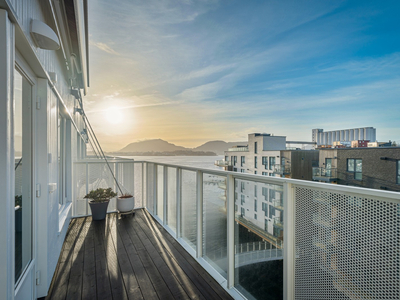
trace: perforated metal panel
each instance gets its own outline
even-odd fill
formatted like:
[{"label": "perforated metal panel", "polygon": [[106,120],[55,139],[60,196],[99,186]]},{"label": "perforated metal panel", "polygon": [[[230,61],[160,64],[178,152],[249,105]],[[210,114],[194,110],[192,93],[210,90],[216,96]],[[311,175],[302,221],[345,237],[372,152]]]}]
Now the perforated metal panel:
[{"label": "perforated metal panel", "polygon": [[353,195],[330,192],[300,187],[295,187],[296,214],[295,221],[296,259],[295,268],[295,299],[400,299],[400,204],[371,197],[366,198]]}]

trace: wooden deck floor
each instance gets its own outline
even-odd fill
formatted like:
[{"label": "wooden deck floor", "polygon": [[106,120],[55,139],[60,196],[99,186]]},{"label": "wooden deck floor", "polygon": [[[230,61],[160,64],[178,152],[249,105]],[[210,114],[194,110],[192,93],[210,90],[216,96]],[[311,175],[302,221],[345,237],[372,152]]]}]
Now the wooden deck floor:
[{"label": "wooden deck floor", "polygon": [[117,214],[109,214],[105,221],[92,221],[91,217],[73,219],[69,227],[60,257],[47,299],[178,299],[233,299],[145,210],[137,210],[135,216],[118,219]]}]

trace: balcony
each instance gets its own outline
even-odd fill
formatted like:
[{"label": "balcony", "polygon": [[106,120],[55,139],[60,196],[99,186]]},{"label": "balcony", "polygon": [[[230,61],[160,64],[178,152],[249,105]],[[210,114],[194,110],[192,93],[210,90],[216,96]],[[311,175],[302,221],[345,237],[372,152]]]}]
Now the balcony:
[{"label": "balcony", "polygon": [[330,182],[337,181],[337,168],[326,168],[318,167],[314,167],[312,168],[313,174],[313,180],[317,181]]},{"label": "balcony", "polygon": [[[72,220],[53,282],[53,293],[68,293],[71,285],[71,295],[89,293],[96,289],[97,296],[108,293],[122,296],[140,292],[143,298],[153,299],[142,293],[151,293],[159,298],[174,297],[223,298],[231,296],[236,299],[263,299],[267,294],[279,299],[310,299],[314,295],[320,299],[342,299],[349,295],[369,295],[371,299],[399,299],[398,283],[400,258],[392,253],[399,253],[398,230],[400,226],[400,202],[398,193],[345,186],[327,185],[316,182],[205,169],[142,161],[124,161],[114,160],[110,164],[119,182],[135,196],[137,210],[135,216],[119,219],[115,211],[115,203],[111,200],[108,217],[104,223],[91,222],[86,201],[79,200],[89,190],[95,187],[113,186],[113,180],[103,161],[90,160],[76,163],[74,169],[74,194],[73,211],[76,218]],[[252,197],[255,185],[269,195],[269,189],[282,191],[282,202],[287,205],[275,215],[272,223],[258,220],[248,210],[261,203]],[[241,218],[235,210],[235,191],[244,182],[246,186],[245,218]],[[217,184],[207,184],[212,180],[226,181],[226,201],[219,198],[221,191]],[[345,291],[326,266],[334,266],[335,272],[347,279]],[[322,241],[331,241],[338,255],[324,254]],[[309,284],[316,278],[325,284],[323,291]],[[258,240],[249,244],[241,234],[254,235]],[[88,273],[91,288],[80,284],[85,282]],[[377,284],[376,277],[385,279],[385,285]],[[151,288],[146,288],[145,283],[151,282]],[[357,258],[357,264],[347,264]],[[275,285],[274,289],[269,288],[272,281]],[[205,278],[208,273],[215,279]],[[92,258],[85,258],[86,253]]]},{"label": "balcony", "polygon": [[245,147],[237,147],[229,148],[228,151],[231,152],[247,152],[249,151],[247,146]]},{"label": "balcony", "polygon": [[231,162],[230,161],[220,160],[216,160],[214,164],[217,166],[222,167],[228,167],[232,166]]},{"label": "balcony", "polygon": [[273,172],[274,174],[283,175],[290,175],[291,173],[291,166],[289,165],[281,165],[275,164],[273,167]]}]

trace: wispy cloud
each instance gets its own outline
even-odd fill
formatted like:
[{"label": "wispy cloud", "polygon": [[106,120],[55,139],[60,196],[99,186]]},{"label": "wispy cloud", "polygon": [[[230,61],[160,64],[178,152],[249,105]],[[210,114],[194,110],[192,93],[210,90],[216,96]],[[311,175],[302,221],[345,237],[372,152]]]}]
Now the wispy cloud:
[{"label": "wispy cloud", "polygon": [[90,45],[94,46],[103,51],[110,54],[117,55],[121,55],[113,49],[111,47],[104,43],[98,42],[90,41]]}]

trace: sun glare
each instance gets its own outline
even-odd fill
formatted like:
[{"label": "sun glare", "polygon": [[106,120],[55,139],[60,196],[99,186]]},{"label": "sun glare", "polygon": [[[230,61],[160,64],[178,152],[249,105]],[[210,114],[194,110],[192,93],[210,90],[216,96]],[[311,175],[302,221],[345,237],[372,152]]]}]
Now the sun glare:
[{"label": "sun glare", "polygon": [[111,124],[118,124],[122,122],[124,117],[123,113],[121,108],[115,107],[111,107],[106,110],[105,114],[107,122]]}]

